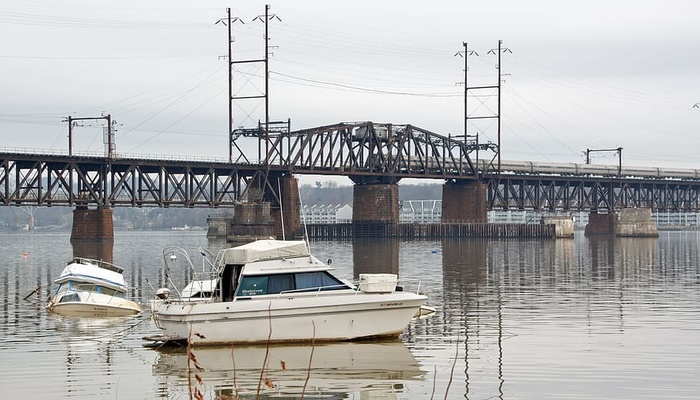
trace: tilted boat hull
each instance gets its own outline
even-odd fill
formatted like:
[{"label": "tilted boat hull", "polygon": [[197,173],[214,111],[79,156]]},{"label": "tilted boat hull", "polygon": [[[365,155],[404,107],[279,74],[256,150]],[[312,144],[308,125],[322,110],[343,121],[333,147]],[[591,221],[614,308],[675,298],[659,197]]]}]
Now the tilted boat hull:
[{"label": "tilted boat hull", "polygon": [[140,305],[126,298],[127,290],[127,284],[122,274],[123,269],[108,262],[76,257],[68,263],[54,283],[59,285],[45,307],[50,312],[65,316],[88,317],[114,317],[135,315],[141,312]]},{"label": "tilted boat hull", "polygon": [[395,337],[401,334],[426,299],[423,295],[405,292],[370,294],[363,293],[298,296],[274,296],[268,299],[257,298],[253,300],[245,299],[228,302],[196,303],[178,303],[162,304],[154,315],[158,326],[162,328],[170,338],[187,340],[194,345],[212,345],[234,343],[264,343],[326,341],[345,341],[381,337]]},{"label": "tilted boat hull", "polygon": [[47,308],[50,312],[65,316],[86,317],[112,317],[129,316],[139,314],[141,310],[140,306],[132,301],[115,297],[91,293],[89,297],[83,301],[56,302],[53,298],[49,303]]}]

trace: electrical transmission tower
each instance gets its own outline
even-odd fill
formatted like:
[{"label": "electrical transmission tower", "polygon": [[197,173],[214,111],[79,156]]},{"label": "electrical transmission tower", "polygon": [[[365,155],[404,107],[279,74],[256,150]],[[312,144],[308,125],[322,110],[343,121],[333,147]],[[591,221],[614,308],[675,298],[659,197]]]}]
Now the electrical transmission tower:
[{"label": "electrical transmission tower", "polygon": [[[239,17],[231,18],[231,9],[227,7],[227,16],[226,20],[221,19],[216,23],[224,23],[227,27],[228,38],[227,42],[228,46],[229,92],[228,101],[229,117],[228,132],[229,162],[234,162],[233,157],[234,146],[239,151],[239,155],[236,161],[242,160],[246,162],[250,162],[235,142],[239,136],[256,136],[260,139],[264,138],[265,144],[265,158],[262,157],[262,147],[259,139],[258,148],[258,159],[267,161],[269,154],[270,117],[269,108],[269,60],[270,56],[269,33],[269,22],[273,20],[282,21],[276,14],[270,14],[270,5],[266,5],[264,14],[256,16],[252,21],[260,21],[264,23],[264,57],[257,59],[234,60],[232,45],[233,41],[232,32],[232,23],[238,22],[245,23]],[[247,64],[264,64],[264,90],[263,94],[255,95],[244,95],[238,96],[233,94],[233,77],[234,65]],[[241,101],[251,99],[264,99],[265,119],[263,124],[254,129],[234,129],[233,106],[234,101]]]}]

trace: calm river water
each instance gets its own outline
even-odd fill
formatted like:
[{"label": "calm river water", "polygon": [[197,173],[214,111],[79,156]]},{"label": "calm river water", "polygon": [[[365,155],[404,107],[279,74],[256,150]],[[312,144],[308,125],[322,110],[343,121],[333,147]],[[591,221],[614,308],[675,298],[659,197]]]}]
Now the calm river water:
[{"label": "calm river water", "polygon": [[[70,319],[47,314],[42,307],[66,261],[73,257],[68,233],[0,233],[0,392],[2,398],[99,399],[190,399],[190,386],[199,388],[206,399],[255,398],[261,385],[259,398],[318,398],[341,399],[696,399],[700,397],[700,236],[697,232],[662,232],[659,239],[585,238],[578,232],[576,239],[539,241],[469,240],[416,241],[366,240],[311,243],[312,251],[321,260],[331,259],[338,275],[350,280],[365,272],[395,272],[407,288],[418,282],[438,311],[433,317],[412,322],[399,342],[350,343],[318,346],[274,346],[264,369],[265,347],[200,348],[194,351],[203,368],[201,385],[188,374],[186,353],[143,348],[141,336],[158,332],[147,315],[123,319]],[[206,241],[205,232],[115,232],[113,262],[123,267],[132,288],[131,295],[145,306],[152,293],[151,287],[163,286],[162,248],[179,245],[195,256],[199,246],[217,248]],[[172,273],[179,279],[186,279],[185,267]]]}]

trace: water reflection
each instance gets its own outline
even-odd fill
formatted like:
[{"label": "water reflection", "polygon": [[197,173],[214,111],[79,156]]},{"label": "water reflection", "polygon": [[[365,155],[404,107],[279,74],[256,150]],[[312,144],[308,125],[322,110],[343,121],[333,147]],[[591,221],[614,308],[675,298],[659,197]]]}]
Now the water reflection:
[{"label": "water reflection", "polygon": [[129,331],[129,327],[139,323],[142,319],[131,317],[87,318],[53,315],[51,317],[57,336],[63,344],[65,350],[64,359],[65,389],[67,397],[81,397],[91,393],[95,397],[108,396],[114,389],[114,379],[119,376],[119,369],[117,364],[118,354],[124,351],[122,340]]},{"label": "water reflection", "polygon": [[[430,398],[435,384],[435,398],[519,398],[562,399],[633,398],[638,399],[695,398],[700,391],[698,373],[700,316],[700,234],[696,232],[662,232],[659,239],[577,237],[572,240],[484,240],[315,242],[311,245],[320,259],[332,258],[339,275],[349,279],[363,272],[400,272],[402,281],[416,279],[439,312],[432,318],[412,322],[402,337],[405,347],[363,351],[339,357],[318,355],[325,346],[316,346],[307,397],[321,392],[333,398]],[[52,282],[72,256],[68,233],[0,233],[0,313],[0,382],[3,398],[50,398],[189,399],[185,354],[143,349],[141,337],[160,332],[148,321],[132,328],[140,319],[129,319],[116,326],[87,326],[47,314],[42,308]],[[195,256],[199,246],[206,246],[206,238],[198,232],[118,232],[114,244],[114,263],[123,266],[135,296],[142,304],[153,296],[147,284],[165,285],[161,249],[179,245]],[[238,368],[233,369],[230,348],[210,356],[207,348],[194,350],[205,368],[202,377],[207,399],[231,397],[238,388],[247,398],[254,398],[264,353],[249,355],[241,348],[233,349]],[[297,356],[276,356],[268,362],[267,375],[274,388],[264,388],[265,397],[299,398],[310,356],[308,349]],[[187,279],[185,265],[172,266],[173,278]],[[363,360],[353,371],[352,360]],[[392,360],[406,360],[392,366]]]},{"label": "water reflection", "polygon": [[[336,399],[344,399],[359,390],[362,398],[383,399],[396,399],[396,394],[402,392],[405,381],[423,379],[425,374],[404,344],[400,342],[362,342],[326,344],[321,345],[230,347],[207,347],[191,349],[202,370],[198,370],[190,361],[185,350],[181,348],[173,350],[161,348],[154,367],[154,373],[161,378],[160,386],[162,392],[169,392],[168,398],[177,397],[177,393],[187,392],[189,387],[197,387],[204,393],[206,398],[258,398],[257,392],[261,391],[259,398],[297,399],[304,392],[306,396]],[[195,371],[203,381],[199,384],[194,376]]]},{"label": "water reflection", "polygon": [[387,238],[355,238],[352,240],[353,248],[353,276],[356,280],[360,274],[367,273],[382,273],[399,274],[399,251],[400,243],[397,239]]}]

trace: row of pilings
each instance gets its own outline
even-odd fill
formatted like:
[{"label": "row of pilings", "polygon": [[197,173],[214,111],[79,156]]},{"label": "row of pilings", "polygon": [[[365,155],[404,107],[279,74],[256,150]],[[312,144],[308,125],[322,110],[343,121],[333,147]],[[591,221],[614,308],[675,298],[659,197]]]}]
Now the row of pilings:
[{"label": "row of pilings", "polygon": [[505,238],[554,238],[556,233],[555,224],[499,224],[477,223],[413,223],[389,224],[352,223],[342,223],[338,224],[308,224],[305,232],[310,238],[323,239],[365,238],[390,237],[410,239],[457,237]]}]

